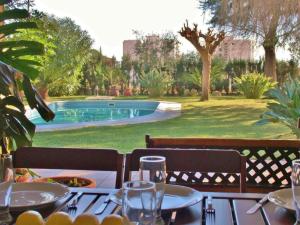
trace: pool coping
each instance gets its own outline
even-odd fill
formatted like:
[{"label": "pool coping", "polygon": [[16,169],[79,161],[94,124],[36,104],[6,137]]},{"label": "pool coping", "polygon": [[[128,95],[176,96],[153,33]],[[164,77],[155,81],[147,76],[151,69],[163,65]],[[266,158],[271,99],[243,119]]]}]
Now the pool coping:
[{"label": "pool coping", "polygon": [[108,121],[98,121],[88,122],[70,123],[60,124],[38,125],[36,127],[36,132],[45,132],[56,131],[71,130],[90,127],[114,126],[118,126],[134,124],[148,123],[161,121],[170,119],[178,117],[181,115],[181,104],[176,102],[159,101],[137,100],[108,100],[111,101],[126,101],[153,102],[157,102],[159,103],[154,113],[147,115],[128,119],[124,119]]}]

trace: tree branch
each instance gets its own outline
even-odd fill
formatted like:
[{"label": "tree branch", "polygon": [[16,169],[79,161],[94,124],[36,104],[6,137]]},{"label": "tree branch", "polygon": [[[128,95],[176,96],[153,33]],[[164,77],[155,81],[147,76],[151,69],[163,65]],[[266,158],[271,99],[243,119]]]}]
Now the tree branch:
[{"label": "tree branch", "polygon": [[[200,54],[207,52],[211,54],[215,51],[216,47],[224,40],[225,36],[225,32],[223,31],[217,34],[213,33],[213,29],[208,29],[207,33],[205,34],[202,33],[201,30],[198,30],[198,25],[194,23],[193,28],[189,27],[188,21],[186,21],[186,25],[185,23],[179,32],[181,34],[180,35],[188,40],[193,44]],[[201,44],[200,42],[200,38],[203,38],[205,42],[205,45]]]}]

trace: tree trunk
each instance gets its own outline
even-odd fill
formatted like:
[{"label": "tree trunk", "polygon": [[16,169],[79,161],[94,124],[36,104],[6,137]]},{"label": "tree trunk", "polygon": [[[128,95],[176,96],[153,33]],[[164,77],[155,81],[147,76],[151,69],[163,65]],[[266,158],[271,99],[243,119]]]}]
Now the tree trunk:
[{"label": "tree trunk", "polygon": [[269,76],[273,81],[277,81],[276,68],[276,61],[275,46],[263,46],[265,51],[265,61],[264,72],[268,78]]},{"label": "tree trunk", "polygon": [[230,74],[228,77],[228,93],[232,93],[232,78]]},{"label": "tree trunk", "polygon": [[211,66],[212,56],[208,53],[204,55],[200,55],[202,56],[203,65],[202,72],[202,92],[201,101],[205,101],[209,100],[210,88],[210,80]]}]

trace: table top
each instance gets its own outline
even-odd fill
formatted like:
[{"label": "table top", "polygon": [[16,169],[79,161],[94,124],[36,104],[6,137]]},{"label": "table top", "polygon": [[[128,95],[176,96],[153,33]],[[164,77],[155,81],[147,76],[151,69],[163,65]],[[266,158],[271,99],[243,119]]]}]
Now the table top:
[{"label": "table top", "polygon": [[[265,195],[264,194],[242,193],[215,193],[203,192],[204,199],[197,204],[187,208],[179,210],[176,214],[174,225],[226,225],[293,225],[295,221],[295,218],[293,214],[282,208],[276,207],[274,204],[270,203],[265,204],[262,208],[252,215],[247,215],[246,211]],[[69,196],[50,207],[37,210],[46,218],[52,213],[58,211],[64,211],[69,213],[74,219],[78,214],[87,213],[93,214],[98,207],[105,201],[106,196],[110,193],[117,191],[113,189],[99,189],[73,188]],[[101,221],[106,216],[113,213],[117,213],[121,210],[116,204],[110,201],[104,212],[96,217]],[[213,199],[213,206],[215,209],[215,216],[206,216],[203,210],[205,207],[208,195],[211,195]],[[76,211],[69,212],[66,205],[73,200],[78,192],[83,192],[83,194],[79,200]],[[170,220],[172,212],[166,212],[162,214],[167,225],[170,224]],[[14,213],[13,216],[15,218],[19,215]]]}]

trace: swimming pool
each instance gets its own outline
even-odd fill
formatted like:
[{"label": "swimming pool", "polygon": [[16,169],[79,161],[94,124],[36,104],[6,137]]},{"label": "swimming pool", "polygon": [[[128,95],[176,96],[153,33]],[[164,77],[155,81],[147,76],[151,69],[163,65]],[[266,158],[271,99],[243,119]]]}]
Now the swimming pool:
[{"label": "swimming pool", "polygon": [[55,120],[46,123],[35,110],[29,111],[27,113],[28,118],[37,126],[37,131],[45,131],[80,128],[88,126],[117,125],[137,123],[156,121],[174,117],[174,112],[181,111],[181,104],[169,102],[148,101],[128,100],[84,100],[80,101],[62,101],[50,103],[48,106],[55,112]]}]

